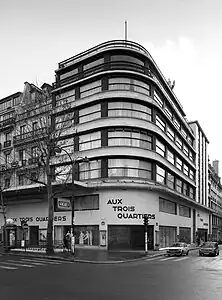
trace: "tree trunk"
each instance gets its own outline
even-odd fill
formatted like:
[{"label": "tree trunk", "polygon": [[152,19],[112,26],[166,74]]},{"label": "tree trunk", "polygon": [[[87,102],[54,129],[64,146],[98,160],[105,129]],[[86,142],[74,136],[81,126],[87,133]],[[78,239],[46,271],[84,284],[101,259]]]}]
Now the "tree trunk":
[{"label": "tree trunk", "polygon": [[49,175],[47,175],[47,190],[48,208],[48,219],[47,232],[47,236],[46,253],[49,255],[54,253],[53,242],[53,227],[54,209],[54,203],[52,195],[52,187],[51,176]]}]

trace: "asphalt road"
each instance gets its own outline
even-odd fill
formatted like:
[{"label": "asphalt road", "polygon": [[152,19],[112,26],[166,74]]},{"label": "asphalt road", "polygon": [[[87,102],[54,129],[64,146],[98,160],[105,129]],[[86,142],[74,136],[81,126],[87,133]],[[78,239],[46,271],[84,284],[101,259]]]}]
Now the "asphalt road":
[{"label": "asphalt road", "polygon": [[0,256],[0,300],[6,300],[82,300],[89,299],[106,300],[117,299],[128,300],[144,299],[161,300],[222,300],[222,251],[219,257],[199,257],[197,251],[192,251],[188,257],[160,257],[129,263],[110,265],[103,265],[65,262],[61,261],[52,261],[29,258],[24,258],[13,256]]}]

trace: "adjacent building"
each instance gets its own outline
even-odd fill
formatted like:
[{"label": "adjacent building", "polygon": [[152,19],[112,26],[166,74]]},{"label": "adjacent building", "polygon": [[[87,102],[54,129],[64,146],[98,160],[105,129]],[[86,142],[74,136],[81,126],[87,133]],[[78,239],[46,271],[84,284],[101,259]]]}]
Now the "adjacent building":
[{"label": "adjacent building", "polygon": [[[208,200],[208,183],[205,175],[208,171],[207,148],[208,141],[197,121],[188,124],[184,110],[173,91],[173,87],[166,80],[148,51],[138,43],[120,40],[106,42],[77,55],[60,62],[56,71],[56,80],[51,91],[52,125],[59,130],[68,119],[69,126],[60,136],[59,144],[64,150],[51,161],[55,170],[64,166],[70,169],[71,165],[70,156],[75,163],[74,185],[75,197],[75,222],[76,244],[81,246],[100,247],[107,249],[144,249],[144,236],[143,215],[147,213],[149,218],[148,235],[148,248],[153,249],[157,244],[164,248],[178,239],[192,244],[199,235],[205,241],[212,232],[210,215],[214,212]],[[29,223],[28,238],[31,244],[39,244],[46,235],[47,219],[47,204],[46,195],[42,186],[20,181],[19,185],[6,189],[4,193],[7,205],[7,216],[13,219],[18,226],[23,218]],[[70,229],[71,213],[60,206],[60,199],[70,199],[72,192],[70,180],[66,189],[55,198],[54,213],[54,241],[61,244],[64,234]],[[29,144],[31,145],[30,135],[21,129],[22,124],[17,122],[14,140],[14,147],[18,152],[25,149],[27,143],[22,144],[23,137],[29,137]],[[55,177],[55,187],[60,185]],[[13,174],[20,173],[17,169]],[[65,177],[70,175],[67,170]],[[88,161],[83,160],[86,156]]]}]

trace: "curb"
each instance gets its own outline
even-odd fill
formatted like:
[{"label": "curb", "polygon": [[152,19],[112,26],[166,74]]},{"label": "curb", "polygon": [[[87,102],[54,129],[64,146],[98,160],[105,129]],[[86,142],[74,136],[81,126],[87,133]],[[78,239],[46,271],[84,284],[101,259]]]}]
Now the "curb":
[{"label": "curb", "polygon": [[[30,253],[25,252],[21,253],[16,253],[8,252],[10,253],[0,252],[1,255],[12,255],[22,257],[28,257],[41,258],[55,260],[66,261],[75,263],[79,263],[98,264],[120,264],[134,262],[139,261],[148,260],[154,257],[157,257],[166,255],[166,252],[159,253],[151,255],[145,255],[141,257],[133,259],[123,260],[113,261],[115,260],[100,261],[82,260],[80,259],[60,257],[58,256],[39,255],[35,255]],[[199,249],[199,247],[195,248],[188,250],[191,251]]]}]

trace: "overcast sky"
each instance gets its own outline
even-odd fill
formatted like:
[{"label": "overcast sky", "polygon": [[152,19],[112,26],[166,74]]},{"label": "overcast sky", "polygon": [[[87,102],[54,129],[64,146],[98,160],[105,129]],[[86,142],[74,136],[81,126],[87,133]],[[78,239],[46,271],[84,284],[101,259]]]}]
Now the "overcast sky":
[{"label": "overcast sky", "polygon": [[128,39],[139,43],[146,47],[167,79],[176,80],[174,92],[181,103],[189,121],[198,120],[210,142],[209,148],[210,160],[219,159],[222,167],[222,139],[220,133],[222,116],[221,105],[221,92],[222,78],[221,74],[222,66],[222,0],[131,0],[86,0],[82,1],[72,0],[0,0],[0,99],[18,91],[23,91],[23,85],[25,81],[33,83],[54,82],[54,71],[57,67],[59,62],[97,44],[108,40],[124,38],[124,21],[128,20]]}]

